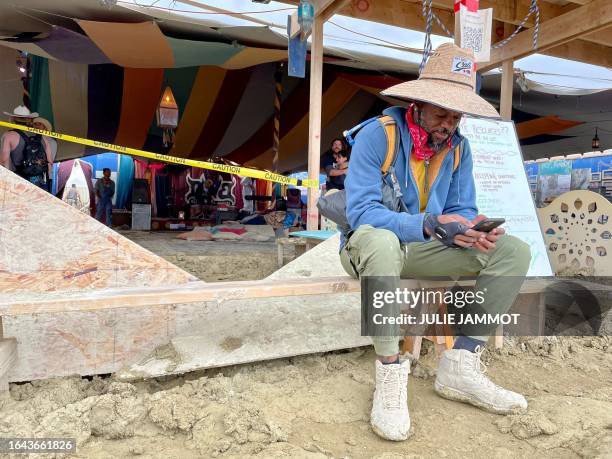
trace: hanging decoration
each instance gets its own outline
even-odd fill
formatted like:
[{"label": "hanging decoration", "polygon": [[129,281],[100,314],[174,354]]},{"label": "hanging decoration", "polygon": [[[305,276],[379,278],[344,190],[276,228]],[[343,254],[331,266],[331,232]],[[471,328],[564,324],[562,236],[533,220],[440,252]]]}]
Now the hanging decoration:
[{"label": "hanging decoration", "polygon": [[157,123],[159,127],[163,129],[163,143],[164,147],[170,147],[174,142],[175,134],[174,132],[178,124],[179,118],[179,109],[170,86],[166,86],[158,106],[157,113]]},{"label": "hanging decoration", "polygon": [[598,132],[597,126],[595,130],[595,135],[593,139],[592,140],[592,150],[595,151],[600,151],[600,140],[598,136]]}]

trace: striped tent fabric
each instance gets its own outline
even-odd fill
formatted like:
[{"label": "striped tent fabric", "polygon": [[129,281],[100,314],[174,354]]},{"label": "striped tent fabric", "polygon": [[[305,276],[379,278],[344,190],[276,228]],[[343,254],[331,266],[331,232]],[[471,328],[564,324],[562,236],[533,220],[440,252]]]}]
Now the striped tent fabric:
[{"label": "striped tent fabric", "polygon": [[[56,131],[100,141],[150,151],[166,152],[162,144],[162,132],[156,123],[156,112],[162,92],[167,85],[172,89],[179,108],[179,121],[173,147],[168,153],[173,156],[196,159],[219,157],[260,168],[271,168],[274,113],[274,73],[278,62],[287,60],[287,49],[257,48],[257,36],[266,42],[275,37],[280,47],[286,38],[265,28],[244,27],[204,30],[210,41],[198,41],[166,36],[156,22],[120,23],[83,20],[74,20],[83,33],[55,25],[45,34],[0,41],[0,48],[9,56],[12,48],[33,53],[32,107],[52,122]],[[370,81],[359,78],[358,72],[342,74],[340,68],[325,64],[323,86],[322,140],[324,145],[343,130],[352,126],[378,102],[375,93],[381,86],[395,84],[394,80],[375,77]],[[304,164],[308,136],[309,83],[307,79],[289,78],[285,72],[282,83],[279,164],[282,173]],[[59,146],[57,159],[69,159],[100,153],[101,149],[62,142]],[[227,41],[227,36],[236,35],[251,46]],[[327,56],[325,62],[335,62],[339,59]]]},{"label": "striped tent fabric", "polygon": [[[36,91],[32,92],[33,109],[51,113],[56,131],[105,142],[152,151],[163,151],[161,131],[157,126],[155,113],[164,88],[170,85],[177,101],[180,116],[174,145],[169,155],[195,159],[222,157],[240,163],[267,169],[272,167],[274,80],[275,64],[262,64],[242,69],[229,70],[216,66],[172,68],[126,68],[111,64],[88,65],[36,58]],[[380,100],[336,71],[334,67],[326,67],[323,84],[322,142],[324,146],[334,137],[360,120]],[[305,164],[308,130],[309,81],[291,77],[283,75],[283,97],[281,107],[280,140],[280,168],[284,173]],[[101,152],[95,148],[60,142],[58,160],[74,158]]]},{"label": "striped tent fabric", "polygon": [[196,41],[165,36],[155,21],[150,21],[139,23],[123,23],[77,20],[77,24],[86,34],[81,34],[60,26],[53,26],[47,36],[40,38],[36,36],[26,39],[8,39],[0,40],[0,45],[24,51],[34,55],[57,61],[86,64],[97,64],[112,63],[127,68],[177,68],[209,65],[234,70],[245,68],[264,63],[287,60],[287,49],[274,49],[246,46],[236,43],[226,43],[218,41]]}]

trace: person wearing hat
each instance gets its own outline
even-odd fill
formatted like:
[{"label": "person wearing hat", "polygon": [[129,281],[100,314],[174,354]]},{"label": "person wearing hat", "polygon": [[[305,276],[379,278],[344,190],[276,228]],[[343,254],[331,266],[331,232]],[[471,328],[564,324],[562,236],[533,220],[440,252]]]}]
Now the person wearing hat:
[{"label": "person wearing hat", "polygon": [[[53,163],[54,159],[51,146],[46,137],[26,131],[12,130],[5,133],[1,138],[0,161],[3,166],[43,189],[50,191]],[[33,126],[33,120],[38,117],[38,113],[32,113],[26,106],[17,106],[12,113],[4,112],[8,117],[11,123],[31,127]]]},{"label": "person wearing hat", "polygon": [[[33,119],[33,127],[40,130],[48,131],[52,132],[53,128],[52,124],[45,118],[41,117],[37,117]],[[54,162],[57,155],[57,141],[52,137],[47,136],[43,136],[43,137],[50,147],[51,156],[52,160],[51,165]]]},{"label": "person wearing hat", "polygon": [[[393,117],[400,137],[394,169],[405,211],[398,212],[383,206],[381,167],[386,157],[387,139],[384,126],[379,122],[366,123],[356,137],[351,156],[351,170],[345,181],[347,219],[352,230],[341,244],[341,259],[344,269],[353,277],[375,276],[387,291],[395,291],[400,279],[433,276],[477,276],[476,292],[480,291],[484,300],[478,310],[493,314],[505,313],[513,303],[529,265],[531,256],[529,246],[518,238],[508,235],[500,227],[484,233],[470,228],[487,217],[478,214],[470,144],[457,129],[463,114],[487,118],[499,118],[497,110],[474,92],[476,75],[473,54],[452,44],[443,44],[432,53],[418,79],[393,86],[381,92],[384,96],[401,101],[402,105],[385,110],[384,114]],[[437,393],[446,398],[469,403],[489,411],[504,414],[526,409],[527,403],[523,396],[496,385],[483,374],[480,358],[485,342],[497,325],[459,328],[453,349],[447,350],[441,356],[434,387]],[[391,333],[372,337],[376,355],[376,383],[370,422],[375,433],[386,439],[398,441],[407,439],[410,431],[410,419],[407,403],[407,386],[410,363],[399,359],[398,328]],[[399,305],[391,299],[388,311],[399,313]],[[466,306],[465,313],[472,313],[471,306]]]}]

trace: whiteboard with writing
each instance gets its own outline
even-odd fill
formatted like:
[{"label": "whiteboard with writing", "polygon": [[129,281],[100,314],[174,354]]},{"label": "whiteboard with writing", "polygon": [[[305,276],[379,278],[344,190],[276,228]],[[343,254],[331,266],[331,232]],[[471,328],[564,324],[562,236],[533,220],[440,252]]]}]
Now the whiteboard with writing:
[{"label": "whiteboard with writing", "polygon": [[490,217],[502,217],[506,219],[505,227],[508,234],[512,234],[530,245],[532,258],[528,276],[549,276],[553,274],[524,168],[522,155],[514,127],[512,122],[479,119],[464,116],[460,125],[461,134],[469,140],[472,152],[477,196],[477,205],[480,213]]}]

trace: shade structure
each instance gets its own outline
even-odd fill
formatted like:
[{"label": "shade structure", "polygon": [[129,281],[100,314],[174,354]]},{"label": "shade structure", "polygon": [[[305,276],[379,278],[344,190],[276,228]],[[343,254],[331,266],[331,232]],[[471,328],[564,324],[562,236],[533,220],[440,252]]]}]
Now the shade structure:
[{"label": "shade structure", "polygon": [[[45,61],[38,67],[49,70],[40,74],[39,90],[33,102],[33,108],[49,104],[54,117],[56,131],[139,149],[155,150],[161,146],[161,131],[154,120],[165,86],[171,86],[180,115],[175,144],[169,154],[181,157],[203,159],[214,157],[224,157],[243,164],[248,162],[263,168],[270,168],[272,139],[274,79],[275,64],[262,64],[244,69],[230,70],[215,66],[207,66],[165,69],[155,68],[124,68],[109,64],[87,65],[54,61]],[[292,167],[304,164],[304,147],[307,143],[308,97],[308,81],[285,76],[286,82],[282,105],[284,116],[281,121],[281,164]],[[341,131],[327,132],[325,127],[334,121],[357,95],[361,95],[361,102],[351,110],[351,122],[360,120],[377,102],[376,98],[330,68],[325,77],[323,140],[325,144]],[[59,160],[74,158],[102,151],[96,149],[60,141],[57,156]]]}]

